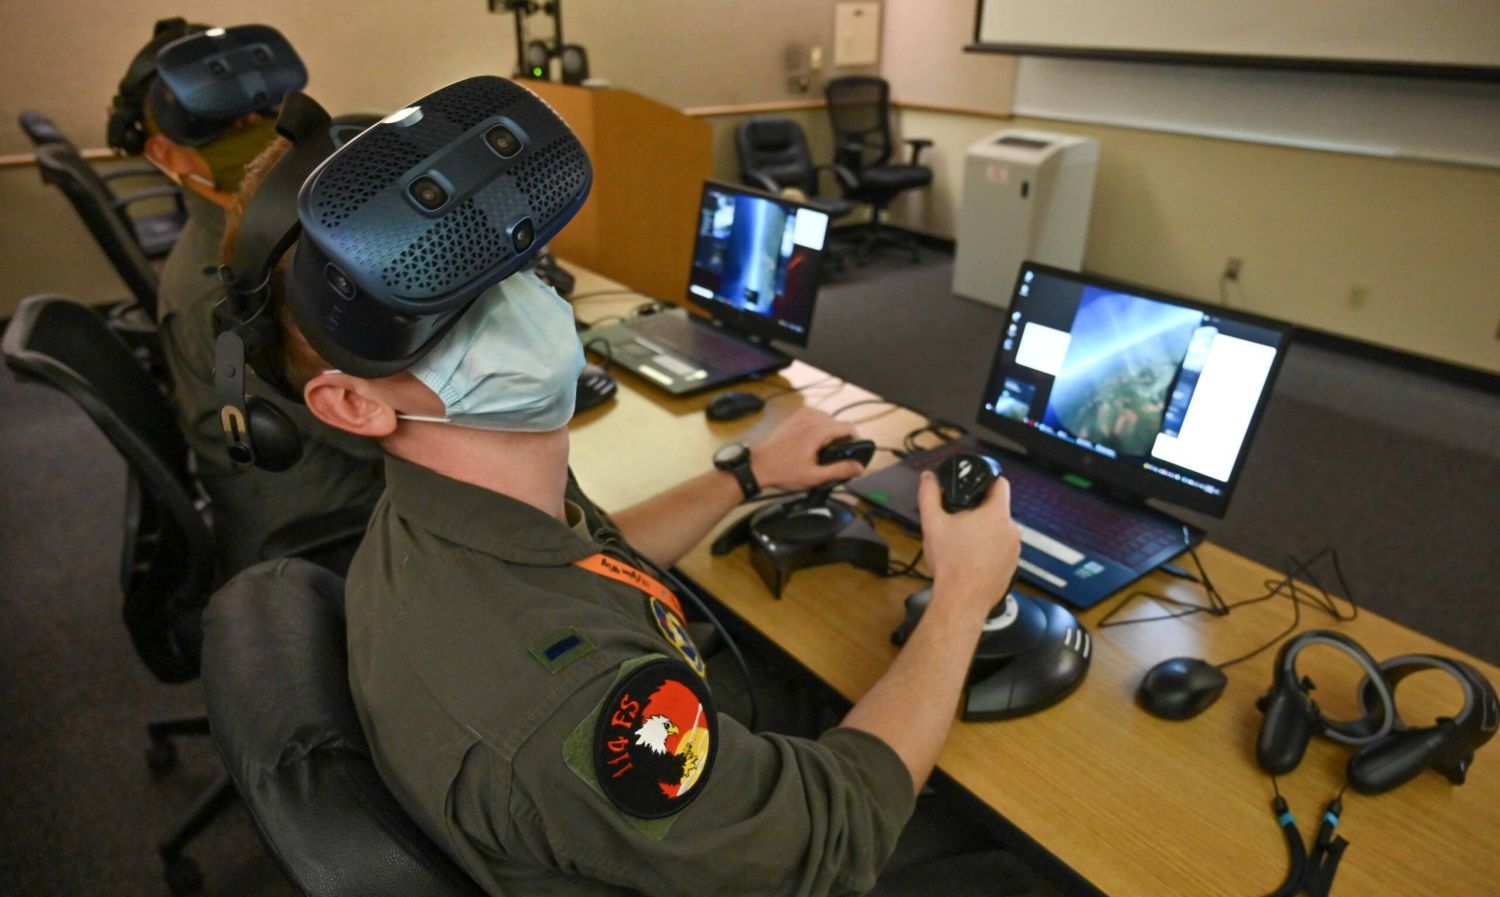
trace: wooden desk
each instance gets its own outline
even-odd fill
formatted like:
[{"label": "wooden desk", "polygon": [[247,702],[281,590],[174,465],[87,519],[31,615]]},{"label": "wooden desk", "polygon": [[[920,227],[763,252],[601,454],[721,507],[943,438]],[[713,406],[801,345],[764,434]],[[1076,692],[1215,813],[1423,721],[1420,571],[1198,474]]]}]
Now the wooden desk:
[{"label": "wooden desk", "polygon": [[[1092,666],[1081,688],[1064,702],[1035,716],[1006,722],[954,725],[939,765],[946,773],[1110,897],[1256,897],[1274,890],[1288,869],[1285,845],[1270,812],[1271,785],[1252,755],[1261,718],[1253,702],[1270,684],[1274,649],[1230,669],[1226,694],[1199,718],[1186,722],[1160,721],[1137,708],[1132,697],[1144,670],[1164,658],[1183,655],[1223,661],[1261,645],[1290,622],[1291,603],[1280,599],[1237,610],[1230,618],[1194,618],[1101,630],[1095,624],[1114,599],[1081,616],[1094,635]],[[1455,787],[1431,771],[1390,794],[1373,799],[1349,792],[1341,832],[1352,843],[1338,872],[1334,893],[1348,897],[1414,897],[1500,895],[1500,745],[1481,749],[1466,786]],[[797,572],[778,602],[755,575],[744,550],[712,558],[705,539],[679,565],[732,610],[851,700],[866,692],[897,653],[888,638],[915,583],[907,578],[882,579],[842,564]],[[770,401],[763,414],[732,423],[709,423],[702,413],[709,396],[674,399],[620,371],[622,389],[614,404],[579,415],[573,426],[573,466],[585,490],[606,508],[626,506],[707,468],[713,450],[726,441],[758,439],[802,403],[831,410],[871,394],[853,386],[828,383]],[[1343,779],[1348,749],[1316,739],[1299,768],[1280,782],[1307,837]],[[1360,641],[1379,659],[1421,651],[1461,657],[1500,683],[1500,670],[1367,611],[1345,625],[1304,612],[1302,628],[1335,627]],[[1321,705],[1332,714],[1354,716],[1353,689],[1359,673],[1330,649],[1312,648],[1302,656]],[[1460,707],[1457,687],[1441,673],[1424,673],[1403,683],[1397,702],[1407,722],[1421,726]],[[1261,594],[1264,581],[1279,574],[1215,545],[1199,552],[1210,575],[1229,600]],[[867,405],[844,414],[880,445],[891,446],[924,421],[912,412]],[[1195,586],[1156,572],[1141,584],[1154,591],[1199,601]],[[598,298],[577,307],[582,318],[623,313],[641,298]],[[826,373],[797,362],[773,382],[800,385],[826,380]],[[892,525],[880,525],[896,560],[911,558],[918,546]],[[579,293],[609,286],[588,274],[579,277]],[[743,385],[747,391],[771,393],[774,383]],[[1131,614],[1150,614],[1154,606],[1144,601]],[[891,455],[880,453],[873,466],[891,463]]]}]

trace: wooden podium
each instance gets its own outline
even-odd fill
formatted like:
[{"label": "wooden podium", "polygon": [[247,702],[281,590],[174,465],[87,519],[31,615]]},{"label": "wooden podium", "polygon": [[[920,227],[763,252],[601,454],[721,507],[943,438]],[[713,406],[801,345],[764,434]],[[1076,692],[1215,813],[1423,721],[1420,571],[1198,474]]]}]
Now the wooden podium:
[{"label": "wooden podium", "polygon": [[711,125],[641,95],[621,89],[580,87],[530,80],[525,84],[550,104],[576,132],[590,156],[594,178],[590,197],[572,222],[550,243],[556,254],[659,300],[681,302],[685,297],[703,181],[710,177],[712,166]]}]

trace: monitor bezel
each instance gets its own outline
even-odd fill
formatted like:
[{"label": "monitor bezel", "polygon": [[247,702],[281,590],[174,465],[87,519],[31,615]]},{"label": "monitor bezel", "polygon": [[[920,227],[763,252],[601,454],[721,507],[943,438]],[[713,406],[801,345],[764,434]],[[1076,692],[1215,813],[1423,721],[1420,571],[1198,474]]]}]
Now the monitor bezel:
[{"label": "monitor bezel", "polygon": [[1273,359],[1266,382],[1250,420],[1240,452],[1220,495],[1216,496],[1139,467],[1124,459],[1113,459],[1046,434],[1026,424],[999,415],[984,408],[1006,362],[1002,337],[998,342],[979,403],[976,422],[981,429],[1019,444],[1029,458],[1083,477],[1134,500],[1155,499],[1217,518],[1222,518],[1234,492],[1276,382],[1295,326],[1289,323],[1217,305],[1200,302],[1140,285],[1028,261],[1019,266],[1002,327],[1009,324],[1020,286],[1027,271],[1193,309],[1225,319],[1270,330],[1278,335]]},{"label": "monitor bezel", "polygon": [[[821,266],[831,236],[833,220],[827,209],[755,188],[709,179],[704,182],[693,219],[693,244],[685,292],[686,299],[711,317],[740,334],[762,341],[778,340],[804,348],[808,343],[816,310]],[[737,309],[722,301],[706,300],[692,292],[691,288],[700,232],[700,218],[707,192],[714,188],[767,199],[790,209],[807,209],[824,214],[829,219],[822,249],[816,250],[812,263],[813,292],[810,299],[806,328],[801,332],[785,327],[766,317]]]}]

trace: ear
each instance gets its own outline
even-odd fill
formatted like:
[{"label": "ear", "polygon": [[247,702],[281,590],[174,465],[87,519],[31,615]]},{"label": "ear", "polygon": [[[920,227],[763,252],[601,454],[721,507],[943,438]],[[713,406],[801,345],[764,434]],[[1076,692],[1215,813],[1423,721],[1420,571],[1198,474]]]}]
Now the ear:
[{"label": "ear", "polygon": [[318,375],[308,382],[304,390],[304,400],[311,413],[320,421],[332,427],[358,435],[377,439],[388,436],[395,431],[398,422],[395,408],[373,389],[369,381],[339,372],[329,371]]}]

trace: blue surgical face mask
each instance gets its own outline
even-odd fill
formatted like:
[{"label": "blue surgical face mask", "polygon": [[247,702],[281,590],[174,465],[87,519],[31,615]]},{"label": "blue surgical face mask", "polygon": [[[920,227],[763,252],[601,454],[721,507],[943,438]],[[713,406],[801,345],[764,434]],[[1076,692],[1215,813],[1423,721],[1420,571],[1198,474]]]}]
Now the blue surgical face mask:
[{"label": "blue surgical face mask", "polygon": [[445,417],[401,415],[406,420],[440,422],[480,429],[539,432],[559,429],[572,418],[576,397],[576,382],[584,364],[583,349],[576,334],[571,307],[553,290],[528,271],[514,274],[481,295],[431,351],[409,369],[445,403]]}]

